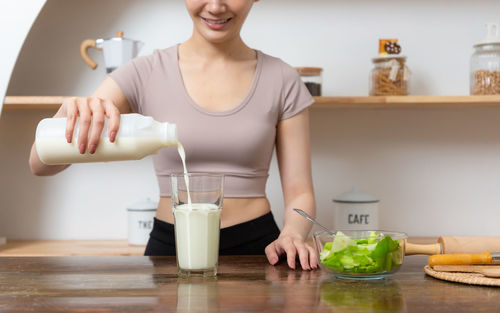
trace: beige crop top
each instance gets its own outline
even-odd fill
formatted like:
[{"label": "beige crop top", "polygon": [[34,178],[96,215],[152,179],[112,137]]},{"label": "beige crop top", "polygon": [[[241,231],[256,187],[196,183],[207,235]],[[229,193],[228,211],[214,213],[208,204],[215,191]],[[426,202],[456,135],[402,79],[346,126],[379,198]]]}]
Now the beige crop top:
[{"label": "beige crop top", "polygon": [[[296,70],[279,59],[257,51],[257,64],[252,85],[247,95],[240,104],[229,110],[223,111],[208,111],[193,101],[185,89],[178,63],[178,45],[166,49],[157,50],[151,55],[137,58],[119,68],[109,75],[119,85],[134,112],[153,117],[156,121],[177,123],[178,138],[184,147],[186,155],[186,164],[188,172],[225,173],[224,193],[225,197],[264,197],[268,171],[276,138],[276,128],[279,121],[294,116],[313,103],[313,99],[300,78]],[[183,172],[182,162],[176,148],[164,148],[152,157],[159,184],[160,196],[168,198],[171,194],[169,174]]]}]

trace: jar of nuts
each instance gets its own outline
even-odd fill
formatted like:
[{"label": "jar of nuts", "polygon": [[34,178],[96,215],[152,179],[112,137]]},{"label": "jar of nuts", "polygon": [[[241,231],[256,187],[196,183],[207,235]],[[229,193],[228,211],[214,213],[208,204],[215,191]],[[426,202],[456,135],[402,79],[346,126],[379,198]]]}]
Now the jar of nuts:
[{"label": "jar of nuts", "polygon": [[406,57],[398,54],[401,52],[401,47],[398,43],[398,39],[379,39],[379,57],[374,58],[372,59],[374,66],[370,74],[370,90],[369,94],[372,96],[407,95],[408,95],[408,84],[410,75],[410,71],[406,65]]},{"label": "jar of nuts", "polygon": [[475,50],[471,57],[470,66],[470,95],[500,95],[500,25],[495,23],[489,23],[487,26],[487,35],[485,39],[474,46]]},{"label": "jar of nuts", "polygon": [[403,56],[393,56],[389,55],[375,58],[373,60],[374,67],[370,74],[370,96],[377,96],[402,95],[408,95],[408,85],[410,72],[405,63],[407,58]]},{"label": "jar of nuts", "polygon": [[306,86],[312,96],[322,96],[322,73],[323,69],[318,67],[296,67],[295,69],[297,70],[302,80]]}]

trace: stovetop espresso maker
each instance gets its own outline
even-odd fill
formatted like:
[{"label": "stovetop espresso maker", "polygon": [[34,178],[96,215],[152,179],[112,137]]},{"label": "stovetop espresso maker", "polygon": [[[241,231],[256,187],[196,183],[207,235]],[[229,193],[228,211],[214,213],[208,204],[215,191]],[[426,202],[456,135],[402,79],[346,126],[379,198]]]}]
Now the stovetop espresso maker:
[{"label": "stovetop espresso maker", "polygon": [[88,56],[88,49],[92,48],[103,51],[104,59],[107,73],[111,72],[123,64],[136,57],[144,44],[143,42],[135,40],[129,39],[123,37],[123,32],[119,31],[116,37],[105,39],[100,38],[95,40],[91,39],[84,40],[81,44],[80,51],[81,56],[87,65],[93,69],[97,69],[97,64]]}]

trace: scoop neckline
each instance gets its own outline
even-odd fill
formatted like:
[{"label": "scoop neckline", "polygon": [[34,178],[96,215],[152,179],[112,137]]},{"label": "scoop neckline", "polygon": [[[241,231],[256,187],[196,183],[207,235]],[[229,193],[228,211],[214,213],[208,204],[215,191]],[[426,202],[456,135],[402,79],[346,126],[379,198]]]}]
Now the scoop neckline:
[{"label": "scoop neckline", "polygon": [[209,115],[218,116],[225,116],[233,114],[237,112],[246,106],[246,105],[252,97],[254,93],[259,79],[262,66],[262,56],[260,51],[255,49],[253,50],[256,52],[257,62],[251,86],[246,95],[240,103],[231,108],[227,110],[219,111],[209,110],[200,105],[191,97],[187,91],[182,75],[180,68],[179,59],[179,52],[178,52],[180,44],[177,44],[175,48],[175,57],[176,71],[177,77],[182,87],[182,91],[189,104],[197,110],[201,112]]}]

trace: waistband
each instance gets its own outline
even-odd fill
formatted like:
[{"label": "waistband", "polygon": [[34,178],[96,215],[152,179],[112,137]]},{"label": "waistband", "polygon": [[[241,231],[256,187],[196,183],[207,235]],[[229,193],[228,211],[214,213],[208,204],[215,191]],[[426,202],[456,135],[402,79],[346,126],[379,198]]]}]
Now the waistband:
[{"label": "waistband", "polygon": [[[242,198],[263,197],[267,196],[265,191],[268,175],[262,176],[244,176],[224,175],[224,197],[235,198]],[[159,184],[160,194],[161,197],[171,197],[171,184],[169,175],[161,174],[157,174]]]},{"label": "waistband", "polygon": [[[270,235],[277,237],[280,231],[274,219],[272,212],[269,212],[255,219],[228,227],[221,228],[220,233],[220,250],[226,250],[246,243],[251,242]],[[155,218],[153,230],[151,231],[150,236],[158,240],[171,245],[175,244],[175,232],[174,225]]]}]

